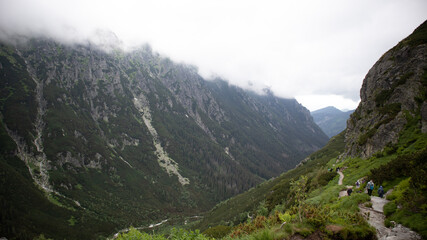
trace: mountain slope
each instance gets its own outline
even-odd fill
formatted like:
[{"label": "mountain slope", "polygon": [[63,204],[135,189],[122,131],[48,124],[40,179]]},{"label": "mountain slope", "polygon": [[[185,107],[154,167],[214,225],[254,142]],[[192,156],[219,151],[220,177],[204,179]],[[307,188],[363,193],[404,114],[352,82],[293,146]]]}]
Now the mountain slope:
[{"label": "mountain slope", "polygon": [[[361,103],[349,120],[346,134],[347,148],[347,155],[354,156],[370,157],[375,153],[383,150],[387,147],[392,148],[398,142],[401,132],[407,124],[415,117],[416,124],[425,124],[425,119],[421,119],[421,110],[426,108],[427,66],[427,33],[427,24],[425,23],[420,26],[407,38],[403,40],[396,46],[382,56],[380,60],[371,68],[365,78],[360,92],[361,98]],[[426,132],[424,127],[419,130]]]},{"label": "mountain slope", "polygon": [[[427,200],[427,185],[425,175],[427,168],[425,159],[427,154],[426,110],[427,102],[427,22],[425,22],[408,37],[382,56],[369,72],[364,80],[361,92],[361,102],[349,119],[347,129],[331,139],[325,147],[309,156],[297,167],[246,192],[219,204],[205,215],[204,219],[196,226],[210,234],[216,231],[239,238],[298,239],[376,239],[376,230],[369,226],[364,216],[359,213],[359,203],[369,207],[370,197],[361,190],[365,188],[368,180],[372,179],[375,183],[374,196],[381,184],[385,191],[395,189],[388,199],[392,202],[384,206],[385,224],[391,226],[393,221],[406,226],[419,233],[423,238],[427,238],[427,216],[425,210],[425,204]],[[335,172],[335,168],[340,168],[345,177],[342,186],[338,184],[338,176]],[[348,186],[354,186],[351,196],[339,197],[340,192],[348,190]],[[362,183],[359,191],[354,185],[358,180]],[[223,227],[216,225],[229,225],[228,231],[222,231]],[[398,227],[391,231],[400,231]]]},{"label": "mountain slope", "polygon": [[346,129],[346,123],[351,113],[355,111],[348,111],[344,112],[339,110],[334,107],[327,107],[322,109],[311,112],[311,116],[312,115],[315,122],[325,133],[329,138],[336,135]]},{"label": "mountain slope", "polygon": [[[30,188],[33,181],[39,189],[39,195],[44,192],[51,203],[68,210],[63,217],[71,223],[65,226],[59,220],[52,224],[67,228],[70,238],[78,238],[82,228],[89,223],[95,225],[107,222],[115,228],[126,227],[132,224],[142,225],[173,216],[195,214],[210,208],[219,201],[241,192],[296,165],[308,154],[318,149],[326,143],[327,138],[313,121],[308,111],[293,99],[280,99],[267,92],[262,96],[229,85],[221,79],[207,81],[198,75],[194,67],[174,63],[168,59],[160,56],[147,47],[128,53],[119,50],[103,51],[96,46],[86,45],[65,45],[49,40],[33,39],[24,44],[14,46],[3,44],[0,49],[0,105],[3,134],[1,145],[11,147],[2,149],[3,162],[13,169],[18,159],[24,163],[29,173],[20,173],[16,178],[24,178],[26,187]],[[30,235],[40,232],[55,235],[54,226],[41,227],[33,213],[29,213],[30,223],[38,227],[22,229]],[[28,198],[24,192],[1,196],[7,206],[14,206],[13,198]],[[87,230],[88,235],[111,234],[103,228],[95,227]],[[2,230],[5,236],[16,236],[12,230],[15,224],[14,220]]]}]

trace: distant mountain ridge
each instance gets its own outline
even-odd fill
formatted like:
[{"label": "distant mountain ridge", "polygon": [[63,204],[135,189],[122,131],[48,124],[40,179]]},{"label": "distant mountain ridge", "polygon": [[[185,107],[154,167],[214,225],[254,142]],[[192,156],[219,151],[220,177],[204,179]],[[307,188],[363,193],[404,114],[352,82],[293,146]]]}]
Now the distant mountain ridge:
[{"label": "distant mountain ridge", "polygon": [[[1,169],[9,169],[0,176],[2,213],[7,219],[1,230],[2,236],[20,236],[25,239],[42,232],[61,238],[91,239],[112,233],[114,229],[132,224],[143,225],[172,216],[197,214],[210,208],[217,202],[242,192],[293,167],[309,154],[323,146],[328,138],[313,121],[308,110],[295,100],[278,98],[267,91],[265,95],[258,95],[231,85],[221,79],[207,81],[199,75],[195,67],[175,63],[155,53],[147,46],[129,53],[114,48],[107,53],[92,45],[66,45],[46,39],[31,39],[26,44],[13,46],[5,44],[0,45],[0,113]],[[28,189],[24,193],[13,189]],[[18,232],[13,226],[23,226]],[[23,199],[32,199],[35,205]]]},{"label": "distant mountain ridge", "polygon": [[355,110],[342,111],[334,107],[331,106],[324,108],[310,112],[316,124],[324,131],[326,135],[330,138],[338,134],[343,131],[346,127],[348,118]]}]

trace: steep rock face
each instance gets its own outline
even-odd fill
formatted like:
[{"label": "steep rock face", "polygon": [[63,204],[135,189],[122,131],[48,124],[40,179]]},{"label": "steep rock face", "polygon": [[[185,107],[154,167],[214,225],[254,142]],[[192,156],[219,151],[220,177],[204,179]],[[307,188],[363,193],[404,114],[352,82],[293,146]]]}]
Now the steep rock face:
[{"label": "steep rock face", "polygon": [[360,92],[361,102],[347,123],[346,140],[347,155],[355,156],[370,157],[375,153],[382,150],[387,146],[392,146],[397,142],[401,132],[410,119],[416,118],[421,131],[422,120],[418,117],[426,100],[427,74],[427,24],[425,22],[415,30],[413,34],[401,42],[395,47],[383,55],[379,61],[371,68],[365,78]]},{"label": "steep rock face", "polygon": [[149,221],[184,212],[188,215],[208,209],[221,200],[241,192],[294,166],[307,155],[323,146],[328,139],[315,123],[306,109],[293,99],[280,99],[267,92],[261,96],[230,85],[221,79],[206,81],[199,75],[194,67],[175,63],[153,52],[147,47],[128,53],[110,47],[109,53],[99,50],[96,46],[78,45],[65,45],[48,40],[34,39],[22,46],[0,45],[0,99],[2,144],[15,145],[14,150],[0,153],[8,157],[18,156],[25,164],[34,182],[63,206],[80,212],[83,221],[85,213],[96,219],[108,221],[116,226]]}]

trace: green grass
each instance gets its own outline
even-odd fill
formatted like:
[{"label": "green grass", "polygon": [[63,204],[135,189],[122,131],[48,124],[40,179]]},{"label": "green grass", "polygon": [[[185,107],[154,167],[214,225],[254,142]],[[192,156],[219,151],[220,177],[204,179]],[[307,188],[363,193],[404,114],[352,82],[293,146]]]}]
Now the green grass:
[{"label": "green grass", "polygon": [[[312,177],[316,176],[319,169],[325,170],[324,166],[333,158],[336,158],[344,150],[344,131],[342,133],[332,138],[327,145],[327,146],[308,157],[308,161],[302,164],[301,166],[287,172],[278,177],[265,182],[250,190],[237,196],[220,203],[205,215],[203,220],[193,227],[203,230],[217,225],[226,224],[236,225],[246,220],[248,214],[253,215],[260,203],[264,200],[271,211],[276,205],[282,204],[288,194],[290,186],[289,183],[291,180],[296,179],[302,175],[311,174]],[[333,182],[335,178],[330,181]]]},{"label": "green grass", "polygon": [[388,202],[388,203],[384,205],[383,210],[385,216],[387,217],[391,215],[396,212],[397,208],[396,204],[392,201],[393,202]]},{"label": "green grass", "polygon": [[[393,220],[413,229],[425,236],[426,228],[426,223],[423,218],[427,219],[426,214],[427,204],[423,204],[423,197],[412,200],[404,197],[414,193],[408,192],[409,179],[403,175],[395,174],[386,166],[394,166],[395,162],[408,161],[414,164],[424,164],[419,159],[423,158],[423,149],[427,144],[427,134],[422,134],[419,130],[420,118],[408,117],[408,124],[402,132],[398,143],[387,147],[382,151],[367,159],[357,158],[345,158],[337,161],[337,158],[344,146],[339,143],[344,135],[339,135],[329,143],[327,147],[311,155],[306,162],[299,167],[286,173],[275,179],[258,186],[265,193],[267,188],[270,192],[264,196],[258,195],[256,202],[265,197],[270,210],[270,217],[277,211],[284,213],[292,210],[292,204],[285,200],[289,197],[290,182],[301,175],[306,175],[309,179],[308,184],[309,188],[307,201],[305,201],[307,209],[321,208],[323,211],[314,211],[316,217],[304,219],[304,227],[298,228],[296,222],[285,225],[284,229],[286,237],[298,233],[308,236],[319,229],[330,238],[349,239],[366,239],[375,238],[375,231],[364,219],[359,213],[358,204],[369,204],[370,197],[363,192],[364,183],[359,190],[355,188],[352,195],[338,198],[339,192],[346,189],[346,185],[354,185],[358,179],[371,180],[379,170],[391,177],[381,180],[375,180],[374,196],[380,184],[387,190],[394,187],[396,191],[390,195],[393,201],[384,207],[385,212],[388,216],[387,221]],[[248,205],[253,200],[255,189],[251,193],[240,195],[223,203],[220,208],[214,209],[210,214],[218,216],[216,211],[228,211],[236,216],[232,209],[238,206],[242,199],[246,200]],[[254,239],[258,237],[272,237],[267,233],[273,229],[277,229],[277,225],[266,226],[267,230],[241,235],[238,239]],[[345,175],[342,186],[337,186],[339,176],[327,171],[333,169],[340,167]],[[340,226],[341,230],[337,233],[333,233],[323,230],[320,226],[326,226],[330,224]],[[247,208],[245,213],[255,214],[255,204],[253,209]],[[401,208],[397,208],[399,201],[411,202],[409,205],[400,204]],[[417,210],[413,208],[415,201],[421,201]],[[424,165],[414,169],[425,169]],[[408,170],[414,174],[419,174],[415,171]],[[206,220],[213,219],[209,215]],[[417,192],[424,194],[425,190]],[[406,165],[410,168],[413,165]]]}]

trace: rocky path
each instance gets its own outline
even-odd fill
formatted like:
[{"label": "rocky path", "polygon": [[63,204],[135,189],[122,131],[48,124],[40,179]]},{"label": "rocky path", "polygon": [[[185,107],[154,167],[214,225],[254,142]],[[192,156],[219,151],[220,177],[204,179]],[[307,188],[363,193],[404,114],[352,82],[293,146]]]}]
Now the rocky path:
[{"label": "rocky path", "polygon": [[400,224],[396,224],[394,227],[390,228],[385,227],[384,222],[385,217],[383,213],[383,206],[389,201],[384,198],[380,198],[375,196],[371,196],[372,208],[365,207],[362,203],[359,206],[361,212],[367,220],[370,225],[377,229],[377,238],[380,240],[415,240],[422,239],[420,235],[405,227]]},{"label": "rocky path", "polygon": [[[343,184],[344,174],[340,171],[338,171],[339,176],[340,175],[338,183],[338,185],[342,185]],[[345,191],[340,191],[339,194],[340,199],[341,197],[348,196],[347,190],[343,190]],[[351,187],[353,186],[347,186],[347,188]]]},{"label": "rocky path", "polygon": [[340,175],[338,183],[338,185],[342,185],[343,184],[344,174],[340,171],[338,171],[339,176]]},{"label": "rocky path", "polygon": [[[384,223],[385,217],[383,213],[383,208],[385,204],[389,201],[384,198],[377,197],[372,195],[371,197],[372,208],[365,207],[364,204],[360,204],[359,207],[361,213],[367,220],[370,225],[374,227],[377,231],[377,238],[380,240],[419,240],[423,238],[420,235],[410,229],[405,227],[400,224],[395,224],[395,226],[391,228],[385,227]],[[344,174],[340,171],[338,171],[339,177],[338,185],[343,185]],[[342,191],[339,193],[339,197],[347,196],[347,191]],[[390,192],[390,191],[385,194],[387,196]],[[351,187],[350,185],[346,187]]]}]

